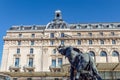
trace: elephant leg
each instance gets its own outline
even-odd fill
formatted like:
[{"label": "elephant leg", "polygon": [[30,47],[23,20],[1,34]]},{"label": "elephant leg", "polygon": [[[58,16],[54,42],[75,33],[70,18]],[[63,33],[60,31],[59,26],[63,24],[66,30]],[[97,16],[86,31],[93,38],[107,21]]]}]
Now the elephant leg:
[{"label": "elephant leg", "polygon": [[75,80],[79,80],[80,78],[80,72],[77,72],[76,75]]},{"label": "elephant leg", "polygon": [[74,80],[74,69],[71,65],[70,72],[70,80]]}]

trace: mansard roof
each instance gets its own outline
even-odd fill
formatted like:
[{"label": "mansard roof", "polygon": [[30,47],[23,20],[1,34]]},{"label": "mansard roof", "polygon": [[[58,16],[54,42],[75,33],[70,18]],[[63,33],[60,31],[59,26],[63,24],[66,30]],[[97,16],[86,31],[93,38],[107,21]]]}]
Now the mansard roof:
[{"label": "mansard roof", "polygon": [[74,29],[78,30],[82,29],[82,30],[86,29],[84,30],[91,29],[120,29],[120,23],[86,23],[82,24],[84,23],[70,24],[66,23],[62,18],[62,15],[60,10],[56,10],[58,11],[55,11],[55,16],[53,20],[46,25],[23,25],[17,26],[13,26],[8,30],[44,30],[49,29],[47,30],[52,29],[73,29],[76,30]]},{"label": "mansard roof", "polygon": [[76,29],[78,30],[83,29],[81,30],[86,29],[84,30],[89,29],[120,29],[120,23],[87,23],[81,24],[83,23],[73,24],[68,24],[63,21],[58,21],[60,22],[54,21],[56,22],[53,21],[51,22],[46,25],[27,25],[17,26],[13,26],[8,30],[38,30],[53,29],[70,29],[74,30],[73,29],[75,30]]}]

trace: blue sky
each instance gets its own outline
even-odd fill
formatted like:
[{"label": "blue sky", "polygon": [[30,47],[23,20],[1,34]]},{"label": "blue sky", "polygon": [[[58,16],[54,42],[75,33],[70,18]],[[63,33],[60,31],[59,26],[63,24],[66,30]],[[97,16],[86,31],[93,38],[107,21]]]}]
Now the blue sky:
[{"label": "blue sky", "polygon": [[83,23],[100,22],[120,22],[120,0],[0,0],[0,36],[0,60],[1,62],[2,51],[4,42],[2,37],[6,35],[6,31],[13,25],[26,25],[41,24],[45,25],[49,22],[54,18],[54,11],[59,9],[60,10],[62,11],[63,19],[68,23]]}]

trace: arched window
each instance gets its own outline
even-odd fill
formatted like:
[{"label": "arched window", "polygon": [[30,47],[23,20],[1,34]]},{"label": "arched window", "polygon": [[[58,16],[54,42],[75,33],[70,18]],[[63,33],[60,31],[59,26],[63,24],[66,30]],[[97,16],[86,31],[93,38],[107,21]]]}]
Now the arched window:
[{"label": "arched window", "polygon": [[107,57],[107,53],[105,51],[101,51],[100,56],[105,57]]},{"label": "arched window", "polygon": [[117,57],[119,56],[119,53],[117,51],[113,51],[112,54],[112,56]]},{"label": "arched window", "polygon": [[95,57],[95,53],[92,51],[90,51],[89,54],[93,57]]},{"label": "arched window", "polygon": [[32,48],[30,48],[30,53],[33,53],[34,51],[34,49]]}]

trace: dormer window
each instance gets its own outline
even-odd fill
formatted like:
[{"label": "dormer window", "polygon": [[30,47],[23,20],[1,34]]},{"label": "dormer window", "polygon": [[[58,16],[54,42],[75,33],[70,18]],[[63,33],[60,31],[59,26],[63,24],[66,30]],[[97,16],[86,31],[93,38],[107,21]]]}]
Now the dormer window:
[{"label": "dormer window", "polygon": [[62,24],[61,29],[64,29],[64,25],[63,26]]},{"label": "dormer window", "polygon": [[32,28],[34,31],[36,28],[35,24]]}]

